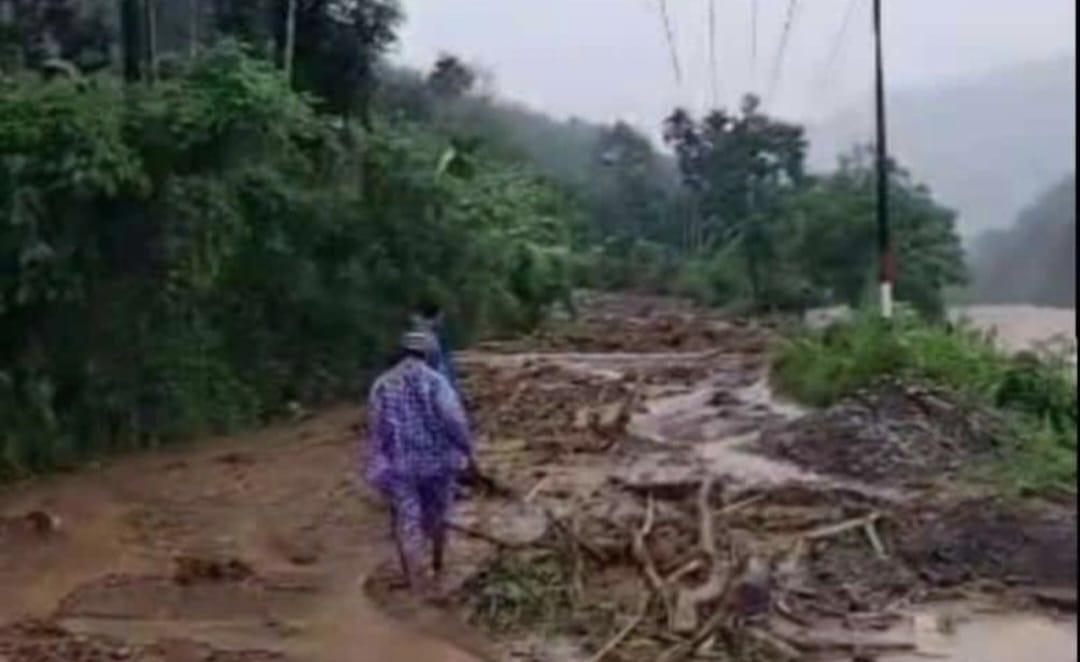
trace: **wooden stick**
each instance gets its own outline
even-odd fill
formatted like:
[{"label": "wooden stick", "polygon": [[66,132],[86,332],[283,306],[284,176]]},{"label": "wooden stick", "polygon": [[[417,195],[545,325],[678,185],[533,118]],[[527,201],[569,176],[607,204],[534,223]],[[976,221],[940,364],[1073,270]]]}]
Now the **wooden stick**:
[{"label": "wooden stick", "polygon": [[523,549],[531,547],[541,547],[536,543],[524,543],[502,539],[479,530],[473,529],[467,526],[453,522],[448,522],[447,528],[463,535],[486,542],[500,548],[507,549]]},{"label": "wooden stick", "polygon": [[594,655],[590,658],[588,662],[600,662],[616,648],[641,624],[648,612],[648,608],[651,602],[652,594],[650,591],[646,590],[640,601],[638,609],[634,617]]},{"label": "wooden stick", "polygon": [[607,556],[583,538],[574,534],[566,525],[547,508],[541,509],[548,521],[562,533],[578,545],[595,561],[602,564],[607,562]]},{"label": "wooden stick", "polygon": [[699,559],[694,558],[687,562],[669,574],[664,579],[664,584],[670,586],[676,583],[688,575],[702,568],[703,562]]},{"label": "wooden stick", "polygon": [[546,475],[538,481],[529,491],[524,497],[523,502],[527,504],[535,499],[550,480],[551,475]]},{"label": "wooden stick", "polygon": [[889,557],[882,542],[878,534],[873,521],[872,521],[865,524],[862,528],[879,559],[885,560]]},{"label": "wooden stick", "polygon": [[[571,549],[572,569],[572,594],[575,610],[580,604],[585,592],[583,578],[583,561],[580,546],[573,540],[569,540],[569,545]],[[570,532],[576,537],[578,532],[578,517],[571,517]]]},{"label": "wooden stick", "polygon": [[869,515],[856,518],[835,524],[822,527],[803,534],[801,537],[808,540],[817,540],[835,536],[857,528],[863,527],[874,522],[882,516],[876,512]]},{"label": "wooden stick", "polygon": [[763,493],[763,494],[754,495],[742,500],[724,507],[717,514],[721,516],[727,516],[756,504],[764,500],[767,495]]},{"label": "wooden stick", "polygon": [[767,646],[771,649],[784,660],[801,660],[806,656],[786,641],[769,631],[758,627],[752,627],[745,630],[746,634],[753,639]]},{"label": "wooden stick", "polygon": [[658,595],[664,605],[667,616],[670,621],[672,607],[664,580],[662,579],[648,550],[647,539],[654,525],[656,508],[654,497],[650,494],[647,498],[646,513],[642,526],[632,539],[632,550],[635,558],[641,567],[644,575],[652,591]]},{"label": "wooden stick", "polygon": [[698,504],[700,523],[700,544],[704,553],[714,568],[718,558],[713,521],[710,505],[710,499],[713,483],[711,478],[707,478],[702,482],[699,493]]}]

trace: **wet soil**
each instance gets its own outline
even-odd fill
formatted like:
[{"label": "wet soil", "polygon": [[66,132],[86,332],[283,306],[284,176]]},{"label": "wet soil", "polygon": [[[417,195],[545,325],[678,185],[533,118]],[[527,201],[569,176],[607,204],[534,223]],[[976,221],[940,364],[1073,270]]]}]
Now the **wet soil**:
[{"label": "wet soil", "polygon": [[[563,448],[530,465],[529,480],[512,468],[502,475],[509,483],[526,486],[546,475],[578,475],[566,489],[545,491],[542,499],[552,511],[566,514],[561,530],[549,530],[539,546],[562,562],[562,580],[551,578],[553,601],[545,606],[540,589],[531,594],[526,578],[537,548],[503,548],[460,596],[460,610],[526,659],[577,659],[563,647],[558,658],[545,657],[543,646],[528,647],[529,636],[505,622],[513,614],[548,609],[546,638],[567,642],[578,659],[593,655],[628,623],[637,625],[606,654],[606,659],[654,659],[686,642],[671,626],[671,601],[709,585],[710,571],[725,576],[730,586],[723,596],[698,604],[696,624],[718,609],[738,618],[766,618],[781,643],[762,645],[741,639],[740,628],[718,627],[713,653],[743,659],[783,659],[792,646],[814,656],[868,651],[870,657],[917,648],[911,635],[889,640],[889,629],[914,620],[913,605],[931,604],[947,595],[988,595],[1005,604],[1019,604],[1026,589],[1051,587],[1066,591],[1075,585],[1076,510],[1031,502],[1008,502],[949,488],[961,484],[963,470],[996,447],[998,431],[995,419],[928,385],[886,384],[825,412],[805,412],[774,400],[763,380],[768,330],[713,322],[722,332],[682,353],[669,340],[671,314],[650,307],[610,352],[572,337],[528,354],[528,366],[554,381],[594,378],[597,384],[645,384],[626,424],[613,431],[623,437],[582,467],[580,446],[570,434],[535,433],[531,407],[505,416],[490,440],[544,437],[552,449]],[[717,483],[709,502],[714,554],[703,552],[700,486],[706,481]],[[502,354],[506,347],[470,359],[493,374],[522,367]],[[644,359],[662,355],[664,365],[693,361],[686,371],[662,370]],[[650,587],[649,573],[672,582]],[[601,329],[607,318],[579,322]],[[833,639],[814,636],[835,627]],[[477,604],[476,595],[501,597]],[[521,605],[510,596],[533,595]],[[642,612],[640,599],[653,595]],[[557,606],[573,606],[563,617]],[[643,543],[634,537],[647,527]]]},{"label": "wet soil", "polygon": [[[272,660],[345,662],[402,658],[433,661],[486,659],[481,636],[449,618],[432,619],[420,608],[392,619],[363,594],[362,579],[391,557],[384,512],[378,500],[353,484],[356,431],[363,413],[351,407],[323,413],[303,423],[284,425],[245,435],[112,461],[76,474],[13,486],[0,493],[0,538],[0,624],[0,660],[23,662],[83,660],[209,661]],[[44,512],[59,522],[55,527],[34,526],[33,512]]]},{"label": "wet soil", "polygon": [[[576,660],[605,649],[605,660],[678,659],[699,627],[714,625],[696,645],[704,654],[743,660],[822,659],[928,652],[916,626],[936,599],[978,594],[1000,605],[1052,591],[1058,608],[1075,604],[1076,508],[1004,500],[952,488],[958,467],[993,445],[993,426],[932,388],[904,386],[869,394],[834,412],[806,412],[775,400],[764,381],[772,332],[760,326],[712,319],[684,304],[661,299],[594,297],[574,324],[520,342],[489,345],[460,357],[464,388],[478,436],[478,462],[499,490],[482,483],[462,484],[454,517],[446,603],[440,607],[414,600],[400,587],[381,502],[352,479],[362,411],[348,407],[245,435],[110,462],[79,473],[16,486],[0,494],[0,624],[0,661],[123,660],[178,662],[428,660]],[[1034,633],[1028,649],[1050,646],[1042,659],[1076,659],[1061,649],[1060,627],[1028,615],[1004,622]],[[954,643],[934,640],[932,649],[957,661],[979,647],[959,633]],[[977,617],[966,632],[985,632]]]},{"label": "wet soil", "polygon": [[873,484],[910,485],[951,477],[994,452],[1001,438],[1000,425],[989,412],[966,404],[960,399],[941,389],[910,384],[884,383],[875,389],[848,399],[823,411],[815,412],[784,425],[765,429],[755,447],[768,455],[795,463],[812,471],[854,479]]}]

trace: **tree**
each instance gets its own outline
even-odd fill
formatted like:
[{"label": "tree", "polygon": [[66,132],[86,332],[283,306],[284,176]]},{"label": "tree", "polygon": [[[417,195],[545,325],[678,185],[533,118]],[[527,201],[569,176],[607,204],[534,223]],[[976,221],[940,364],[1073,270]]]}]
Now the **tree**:
[{"label": "tree", "polygon": [[304,3],[297,15],[296,70],[301,87],[315,93],[322,101],[324,110],[342,115],[347,121],[357,111],[365,128],[371,129],[371,104],[376,85],[375,65],[396,38],[396,29],[403,16],[397,0],[312,0]]},{"label": "tree", "polygon": [[144,42],[146,46],[146,53],[145,57],[148,76],[151,81],[155,81],[158,76],[158,51],[157,28],[157,13],[156,0],[143,0],[144,20],[143,25],[145,32],[145,37]]},{"label": "tree", "polygon": [[187,35],[188,41],[188,55],[193,58],[198,55],[200,42],[200,26],[202,14],[201,0],[188,0],[188,8],[187,6],[188,17]]},{"label": "tree", "polygon": [[142,45],[144,41],[142,26],[143,15],[140,9],[140,0],[121,0],[121,27],[124,77],[129,83],[141,80],[143,68]]},{"label": "tree", "polygon": [[593,233],[601,240],[630,237],[660,242],[665,240],[677,246],[678,231],[670,226],[672,216],[669,212],[671,195],[670,178],[665,172],[660,158],[647,138],[624,122],[617,122],[601,134],[593,152],[594,173],[589,191],[589,203],[594,215]]},{"label": "tree", "polygon": [[113,34],[106,16],[106,5],[100,0],[0,0],[0,63],[28,68],[48,74],[59,72],[96,71],[110,64]]},{"label": "tree", "polygon": [[287,6],[285,22],[285,40],[283,58],[283,67],[285,74],[286,80],[292,81],[293,62],[295,54],[297,0],[287,0]]},{"label": "tree", "polygon": [[444,99],[449,98],[456,99],[464,96],[471,91],[476,81],[476,73],[456,56],[445,54],[439,57],[427,79],[428,86],[436,96]]},{"label": "tree", "polygon": [[747,94],[736,115],[720,108],[698,121],[679,108],[664,122],[664,139],[675,151],[684,184],[694,195],[697,211],[691,235],[691,247],[708,250],[737,240],[742,248],[753,298],[760,303],[769,285],[765,266],[776,259],[777,219],[785,193],[796,188],[804,179],[804,164],[807,146],[802,127],[786,123],[761,113],[759,98]]},{"label": "tree", "polygon": [[[790,199],[785,212],[794,220],[793,239],[785,249],[812,286],[830,301],[855,306],[863,301],[874,281],[874,267],[876,263],[875,180],[873,154],[870,147],[857,147],[852,153],[841,158],[837,172],[817,179]],[[946,288],[962,284],[966,277],[962,245],[955,227],[955,214],[934,201],[928,189],[914,181],[909,173],[895,163],[889,163],[890,209],[898,267],[896,293],[898,300],[908,302],[925,315],[937,317],[944,313],[944,292]]]}]

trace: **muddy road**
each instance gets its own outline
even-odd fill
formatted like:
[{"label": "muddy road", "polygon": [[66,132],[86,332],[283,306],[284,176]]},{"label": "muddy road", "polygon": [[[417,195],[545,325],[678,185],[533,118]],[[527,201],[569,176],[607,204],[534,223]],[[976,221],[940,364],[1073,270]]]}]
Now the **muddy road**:
[{"label": "muddy road", "polygon": [[[730,659],[818,659],[1075,660],[1076,508],[1055,504],[1002,504],[986,493],[955,487],[951,470],[980,449],[951,443],[950,431],[911,420],[908,411],[923,411],[936,394],[894,393],[851,413],[809,412],[777,401],[763,379],[773,334],[754,325],[718,322],[671,301],[621,297],[589,301],[583,321],[520,341],[484,345],[460,357],[464,387],[477,430],[479,462],[513,497],[464,485],[454,521],[449,606],[420,606],[398,590],[384,515],[377,499],[354,481],[355,443],[363,419],[358,407],[348,407],[258,432],[115,461],[0,491],[0,662],[127,660],[151,662],[566,660]],[[858,471],[848,470],[852,457],[826,442],[841,432],[863,444],[898,444],[909,451],[871,452]],[[865,479],[897,474],[906,480]]]}]

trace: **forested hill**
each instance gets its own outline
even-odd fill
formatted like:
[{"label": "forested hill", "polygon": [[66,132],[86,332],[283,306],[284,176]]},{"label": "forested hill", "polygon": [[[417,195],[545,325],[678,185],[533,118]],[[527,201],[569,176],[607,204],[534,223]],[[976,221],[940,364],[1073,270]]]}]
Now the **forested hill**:
[{"label": "forested hill", "polygon": [[[0,262],[5,265],[0,289],[0,479],[68,464],[99,451],[138,448],[259,423],[304,406],[355,396],[364,379],[384,364],[412,307],[430,299],[442,305],[458,339],[531,330],[576,287],[673,292],[745,312],[862,302],[872,284],[876,250],[870,224],[875,186],[870,155],[857,149],[832,171],[807,174],[804,128],[769,115],[752,94],[736,106],[695,114],[675,108],[661,127],[668,154],[630,125],[559,121],[491,97],[476,70],[448,54],[423,73],[393,69],[386,58],[406,17],[398,0],[203,0],[187,3],[139,0],[56,0],[48,3],[0,1]],[[961,283],[965,269],[953,217],[901,164],[891,172],[897,259],[905,266],[896,284],[897,299],[929,315],[943,314],[943,290]]]},{"label": "forested hill", "polygon": [[1075,307],[1076,289],[1076,222],[1075,175],[1071,175],[1045,192],[1019,216],[1015,224],[1006,229],[986,232],[974,244],[974,276],[971,295],[978,303],[1026,303],[1064,307]]},{"label": "forested hill", "polygon": [[[1075,167],[1075,60],[1069,56],[996,71],[980,77],[931,88],[893,92],[889,100],[890,148],[949,206],[958,211],[960,232],[970,239],[986,229],[1006,227],[1038,194]],[[867,141],[872,134],[870,106],[863,110],[854,110],[810,129],[812,151],[811,162],[815,167],[833,167],[836,155],[846,152],[852,143]]]}]

